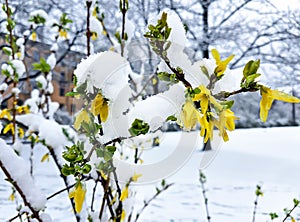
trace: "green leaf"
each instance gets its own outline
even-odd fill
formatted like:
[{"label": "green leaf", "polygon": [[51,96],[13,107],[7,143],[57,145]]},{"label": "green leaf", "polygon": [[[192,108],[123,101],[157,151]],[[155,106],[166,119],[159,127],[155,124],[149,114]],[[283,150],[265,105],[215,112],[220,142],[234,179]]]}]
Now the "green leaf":
[{"label": "green leaf", "polygon": [[231,109],[234,104],[234,100],[230,100],[228,101],[223,101],[222,100],[221,105],[223,105],[225,109]]},{"label": "green leaf", "polygon": [[82,171],[84,174],[88,174],[91,170],[92,168],[90,164],[85,164],[82,169]]},{"label": "green leaf", "polygon": [[80,94],[79,92],[68,92],[64,95],[66,96],[73,97],[77,95],[81,95]]},{"label": "green leaf", "polygon": [[298,206],[300,202],[300,201],[294,198],[293,200],[294,204],[294,206]]},{"label": "green leaf", "polygon": [[194,94],[199,94],[201,91],[197,86],[194,90]]},{"label": "green leaf", "polygon": [[132,136],[137,136],[143,134],[143,135],[147,133],[148,133],[148,132],[150,128],[148,124],[142,120],[138,119],[135,119],[131,126],[131,129],[130,127],[129,131]]},{"label": "green leaf", "polygon": [[171,115],[172,116],[167,117],[166,121],[177,121],[177,118],[175,116]]},{"label": "green leaf", "polygon": [[277,214],[278,213],[271,213],[269,214],[271,218],[271,220],[273,220],[279,217]]},{"label": "green leaf", "polygon": [[5,54],[9,56],[11,55],[11,50],[9,48],[5,47],[2,48],[4,49],[2,49]]},{"label": "green leaf", "polygon": [[245,87],[248,88],[253,82],[254,84],[255,79],[259,77],[260,76],[262,75],[260,74],[252,74],[246,77]]},{"label": "green leaf", "polygon": [[114,154],[115,150],[116,152],[116,147],[114,146],[106,146],[106,148],[110,153]]},{"label": "green leaf", "polygon": [[257,71],[260,65],[260,60],[257,60],[255,61],[252,60],[250,61],[246,64],[244,68],[243,73],[244,78],[246,78],[250,75],[257,73]]},{"label": "green leaf", "polygon": [[49,73],[51,69],[50,65],[48,64],[47,63],[45,59],[43,58],[41,58],[40,61],[40,63],[33,63],[34,70],[36,70],[40,71],[44,73]]},{"label": "green leaf", "polygon": [[74,174],[75,172],[75,171],[74,167],[69,166],[66,164],[64,164],[62,170],[61,171],[64,176],[68,176]]},{"label": "green leaf", "polygon": [[100,158],[104,156],[104,152],[101,148],[97,148],[96,151],[96,152],[97,157],[101,157]]},{"label": "green leaf", "polygon": [[108,161],[112,159],[113,155],[113,153],[109,152],[104,152],[104,156],[103,157],[105,161]]}]

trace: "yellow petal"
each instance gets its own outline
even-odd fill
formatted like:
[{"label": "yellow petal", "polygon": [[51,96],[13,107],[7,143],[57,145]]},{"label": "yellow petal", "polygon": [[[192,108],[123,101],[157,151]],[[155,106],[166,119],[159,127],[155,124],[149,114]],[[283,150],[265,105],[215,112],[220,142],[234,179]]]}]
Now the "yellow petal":
[{"label": "yellow petal", "polygon": [[12,117],[9,110],[7,109],[5,109],[1,111],[0,115],[0,119],[5,117],[9,120],[12,120]]},{"label": "yellow petal", "polygon": [[138,178],[142,176],[142,174],[137,174],[135,173],[131,178],[133,182],[135,182],[139,179]]},{"label": "yellow petal", "polygon": [[234,116],[234,112],[229,109],[225,109],[227,110],[224,110],[226,119],[226,124],[225,124],[227,129],[230,131],[233,131],[235,128],[235,120],[238,119],[238,118]]},{"label": "yellow petal", "polygon": [[15,131],[14,128],[13,123],[9,123],[11,124],[7,124],[3,131],[3,134],[6,134],[7,132],[11,131],[11,132],[14,136]]},{"label": "yellow petal", "polygon": [[41,158],[41,162],[45,162],[45,161],[49,162],[49,153],[47,153]]},{"label": "yellow petal", "polygon": [[220,61],[221,61],[219,52],[215,49],[213,49],[212,48],[211,53],[217,64],[217,66]]},{"label": "yellow petal", "polygon": [[271,93],[270,89],[266,87],[262,87],[261,90],[262,100],[261,98],[260,105],[260,118],[262,122],[266,122],[268,115],[268,113],[271,107],[274,100],[271,96],[272,93]]},{"label": "yellow petal", "polygon": [[205,114],[207,112],[208,108],[209,102],[208,98],[203,98],[200,102],[200,103],[202,114]]},{"label": "yellow petal", "polygon": [[24,137],[24,130],[22,128],[18,127],[18,129],[19,137],[22,138]]},{"label": "yellow petal", "polygon": [[105,180],[109,179],[108,178],[108,177],[103,171],[103,170],[98,171],[100,172],[101,177]]},{"label": "yellow petal", "polygon": [[91,38],[94,42],[98,37],[98,36],[96,32],[92,32]]},{"label": "yellow petal", "polygon": [[14,201],[15,200],[15,196],[14,192],[12,192],[8,199],[11,201]]},{"label": "yellow petal", "polygon": [[17,52],[16,54],[19,59],[21,58],[22,54],[21,52]]},{"label": "yellow petal", "polygon": [[75,205],[75,209],[76,213],[80,213],[81,212],[83,203],[85,199],[86,190],[82,183],[80,181],[76,186],[75,190],[69,193],[69,198],[74,198]]},{"label": "yellow petal", "polygon": [[59,36],[61,37],[65,37],[63,38],[67,39],[67,31],[66,31],[62,29],[59,30]]},{"label": "yellow petal", "polygon": [[128,198],[128,195],[129,191],[128,186],[125,186],[126,187],[122,190],[121,194],[120,199],[120,201],[124,202],[123,201]]},{"label": "yellow petal", "polygon": [[197,114],[198,112],[194,106],[192,101],[188,100],[187,100],[182,109],[181,118],[183,125],[186,130],[190,130],[196,126],[197,122]]},{"label": "yellow petal", "polygon": [[82,109],[78,115],[76,117],[74,124],[74,128],[77,130],[79,130],[82,122],[84,122],[89,123],[90,121],[90,119],[87,111],[83,109]]},{"label": "yellow petal", "polygon": [[224,142],[227,142],[229,139],[228,135],[226,131],[227,130],[224,130],[222,136]]},{"label": "yellow petal", "polygon": [[93,9],[92,16],[97,17],[97,7],[96,7]]},{"label": "yellow petal", "polygon": [[108,103],[103,97],[101,93],[98,93],[94,100],[92,101],[91,106],[91,111],[94,116],[96,116],[100,115],[101,121],[104,122],[106,121],[108,117],[109,109]]},{"label": "yellow petal", "polygon": [[126,214],[124,209],[123,208],[121,215],[121,221],[123,222],[125,220]]},{"label": "yellow petal", "polygon": [[31,40],[36,41],[37,36],[36,32],[32,32],[31,39]]},{"label": "yellow petal", "polygon": [[273,99],[280,100],[285,102],[294,103],[299,103],[300,101],[300,99],[298,98],[283,92],[278,90],[271,90],[272,95]]}]

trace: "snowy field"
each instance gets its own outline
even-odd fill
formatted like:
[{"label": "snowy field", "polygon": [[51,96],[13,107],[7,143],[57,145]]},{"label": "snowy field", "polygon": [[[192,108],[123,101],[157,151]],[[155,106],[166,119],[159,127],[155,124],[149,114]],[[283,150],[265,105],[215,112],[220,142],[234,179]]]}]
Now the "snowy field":
[{"label": "snowy field", "polygon": [[[221,146],[213,160],[204,170],[208,180],[206,184],[211,221],[220,222],[239,222],[252,221],[256,185],[261,184],[264,195],[259,199],[259,203],[256,221],[260,222],[271,221],[268,215],[271,212],[281,213],[281,222],[283,218],[283,208],[287,207],[291,208],[293,204],[293,198],[300,198],[300,127],[288,127],[284,128],[248,129],[237,130],[230,134],[230,141]],[[155,200],[151,204],[144,212],[139,221],[152,222],[187,222],[206,221],[202,193],[198,177],[198,170],[204,154],[200,150],[200,142],[198,147],[186,165],[167,179],[167,183],[175,182],[175,184]],[[34,179],[39,186],[44,187],[43,191],[48,195],[63,187],[63,182],[57,179],[59,172],[49,170],[54,168],[51,162],[41,163],[40,159],[47,152],[42,148],[35,151],[35,168]],[[68,205],[69,201],[65,193],[52,199],[48,202],[46,212],[51,214],[53,221],[71,222],[75,221],[72,217],[71,209]],[[15,215],[15,203],[8,200],[11,190],[9,183],[3,180],[4,176],[0,171],[0,221],[5,221]],[[144,199],[151,198],[150,194],[155,192],[153,185],[135,187],[141,193],[137,198],[137,204]],[[166,134],[161,146],[172,146],[180,132]],[[300,221],[300,210],[296,210],[294,216]],[[24,151],[23,155],[28,158],[28,152]]]}]

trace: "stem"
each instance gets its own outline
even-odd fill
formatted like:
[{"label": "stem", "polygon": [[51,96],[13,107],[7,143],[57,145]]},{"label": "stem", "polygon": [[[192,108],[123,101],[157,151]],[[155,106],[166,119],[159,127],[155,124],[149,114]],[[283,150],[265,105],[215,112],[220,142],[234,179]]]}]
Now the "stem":
[{"label": "stem", "polygon": [[252,222],[255,222],[255,218],[257,209],[258,201],[259,196],[257,195],[255,200],[254,203],[253,216]]},{"label": "stem", "polygon": [[[113,174],[117,190],[118,196],[121,197],[121,191],[118,180],[115,168],[113,164],[113,162],[111,162],[111,166],[114,170],[113,169]],[[123,208],[123,206],[122,201],[119,201],[119,204],[116,210],[116,222],[120,222],[121,220],[121,216]]]},{"label": "stem", "polygon": [[35,142],[31,141],[31,147],[30,145],[31,148],[29,162],[30,160],[30,175],[33,176],[33,156],[34,152],[33,154],[34,143]]},{"label": "stem", "polygon": [[[12,93],[13,99],[13,104],[12,113],[13,117],[12,121],[14,133],[12,135],[12,142],[14,145],[14,143],[16,139],[16,107],[17,103],[16,98],[17,100],[15,93]],[[9,29],[9,42],[11,49],[11,55],[13,60],[15,59],[15,55],[13,39],[13,35],[12,31],[13,31],[10,27]],[[11,17],[10,11],[9,8],[8,0],[5,0],[6,9],[7,19],[10,19]],[[14,89],[17,85],[17,80],[16,82],[17,76],[16,70],[15,72],[14,70],[13,79],[13,87]]]},{"label": "stem", "polygon": [[124,46],[125,48],[124,40],[126,39],[125,36],[125,30],[126,14],[127,11],[126,6],[126,0],[121,0],[122,2],[121,12],[122,14],[122,23],[121,38],[122,38],[121,45],[121,56],[125,55],[124,54]]},{"label": "stem", "polygon": [[284,222],[290,217],[292,212],[295,210],[298,205],[294,205],[294,207],[288,212],[286,216],[283,220],[282,222]]},{"label": "stem", "polygon": [[144,204],[141,210],[138,212],[134,221],[137,222],[140,216],[147,206],[149,206],[150,203],[156,198],[164,191],[165,191],[174,184],[172,183],[173,184],[169,184],[163,187],[163,188],[160,192],[156,192],[154,196],[153,194],[153,198],[152,196],[148,201],[144,201]]},{"label": "stem", "polygon": [[87,56],[91,55],[90,54],[90,40],[91,36],[90,25],[90,10],[92,3],[91,1],[86,1],[87,11],[87,27],[86,31],[87,41]]},{"label": "stem", "polygon": [[205,186],[206,178],[204,174],[200,171],[200,180],[199,180],[201,185],[202,191],[202,195],[204,200],[205,208],[207,219],[208,222],[212,221],[211,220],[211,218],[209,212],[208,203],[208,199],[206,195],[206,191]]},{"label": "stem", "polygon": [[[63,180],[66,187],[66,189],[68,192],[69,194],[69,188],[70,190],[69,185],[67,179],[67,177],[61,173],[62,166],[60,165],[55,153],[52,147],[48,146],[47,147],[48,149],[54,161],[54,162],[58,169],[60,173],[60,176]],[[71,204],[74,214],[76,218],[76,221],[80,221],[80,219],[79,215],[74,212],[76,212],[75,208],[75,204],[73,199],[70,199]],[[70,186],[72,187],[75,185]]]},{"label": "stem", "polygon": [[35,218],[40,222],[42,222],[41,218],[39,216],[39,212],[33,208],[29,202],[28,201],[20,186],[18,185],[16,181],[14,181],[10,174],[3,164],[1,160],[0,161],[0,168],[1,168],[8,179],[13,185],[14,187],[18,192],[22,198],[24,202],[25,206],[28,206],[32,213],[34,218]]},{"label": "stem", "polygon": [[96,181],[95,182],[95,186],[94,184],[93,190],[91,204],[91,211],[94,212],[94,206],[93,208],[94,204],[95,196],[98,183],[99,179],[99,174],[98,177]]}]

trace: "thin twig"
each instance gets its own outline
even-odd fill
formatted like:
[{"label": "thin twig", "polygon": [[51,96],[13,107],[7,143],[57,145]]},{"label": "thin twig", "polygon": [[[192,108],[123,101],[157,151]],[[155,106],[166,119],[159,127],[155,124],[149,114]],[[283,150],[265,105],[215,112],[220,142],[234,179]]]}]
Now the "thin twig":
[{"label": "thin twig", "polygon": [[206,177],[200,169],[200,178],[199,180],[201,185],[202,191],[202,195],[204,200],[205,208],[207,219],[208,222],[212,221],[211,220],[211,217],[209,213],[208,203],[208,199],[206,195],[206,190],[205,185],[206,181]]},{"label": "thin twig", "polygon": [[144,201],[144,204],[141,210],[138,212],[134,221],[137,222],[140,216],[147,206],[149,206],[150,203],[159,196],[162,192],[167,190],[167,189],[173,185],[175,184],[172,183],[170,184],[166,184],[168,185],[164,186],[162,190],[159,191],[161,192],[156,192],[154,196],[153,194],[153,198],[152,196],[148,201]]},{"label": "thin twig", "polygon": [[10,182],[12,183],[14,187],[18,192],[22,198],[25,205],[26,206],[30,209],[32,213],[34,218],[35,218],[40,222],[42,222],[41,217],[40,219],[39,213],[38,211],[34,209],[30,202],[29,203],[26,196],[23,192],[22,188],[18,185],[16,181],[15,182],[9,172],[3,164],[1,160],[0,161],[0,167]]},{"label": "thin twig", "polygon": [[87,11],[87,27],[86,31],[87,41],[87,56],[91,55],[90,54],[90,40],[91,36],[90,25],[90,10],[92,3],[92,1],[86,1]]}]

